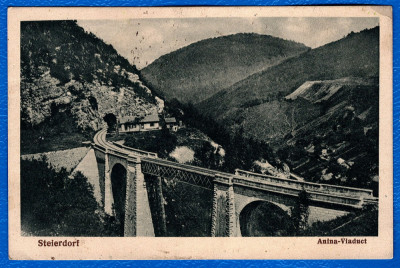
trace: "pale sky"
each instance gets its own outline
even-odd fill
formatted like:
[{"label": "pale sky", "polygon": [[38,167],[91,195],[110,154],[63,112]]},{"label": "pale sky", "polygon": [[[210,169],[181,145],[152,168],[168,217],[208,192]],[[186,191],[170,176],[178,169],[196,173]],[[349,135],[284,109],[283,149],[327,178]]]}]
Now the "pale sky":
[{"label": "pale sky", "polygon": [[120,54],[141,69],[159,57],[180,48],[204,39],[238,33],[254,33],[270,35],[302,43],[311,48],[315,48],[342,38],[352,31],[358,32],[366,28],[373,28],[379,24],[378,18],[286,18],[259,17],[255,18],[196,18],[174,19],[142,19],[120,20],[79,20],[78,24],[107,43],[112,45]]}]

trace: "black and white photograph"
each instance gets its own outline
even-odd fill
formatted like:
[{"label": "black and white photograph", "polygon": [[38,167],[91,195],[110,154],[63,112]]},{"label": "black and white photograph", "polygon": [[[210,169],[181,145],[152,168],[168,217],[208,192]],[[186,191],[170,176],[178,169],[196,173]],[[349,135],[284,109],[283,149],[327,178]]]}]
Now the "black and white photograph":
[{"label": "black and white photograph", "polygon": [[24,237],[48,237],[38,245],[53,246],[61,237],[73,237],[79,244],[79,237],[209,237],[215,239],[219,237],[314,237],[315,246],[330,244],[366,244],[368,238],[380,236],[380,187],[382,182],[391,183],[382,170],[380,149],[382,94],[380,51],[382,34],[379,16],[292,16],[289,12],[284,16],[233,16],[96,18],[21,20],[19,24],[19,148],[19,236]]}]

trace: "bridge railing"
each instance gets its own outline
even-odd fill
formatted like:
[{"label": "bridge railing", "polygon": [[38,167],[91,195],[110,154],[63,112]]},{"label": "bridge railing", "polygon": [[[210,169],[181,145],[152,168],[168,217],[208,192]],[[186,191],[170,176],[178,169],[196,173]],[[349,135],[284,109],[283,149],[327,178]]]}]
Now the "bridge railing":
[{"label": "bridge railing", "polygon": [[129,156],[129,153],[127,153],[116,150],[109,148],[107,148],[107,153],[112,154],[116,156],[118,156],[122,158],[126,158],[126,160]]},{"label": "bridge railing", "polygon": [[107,151],[106,150],[106,148],[102,146],[95,143],[91,143],[92,148],[97,149],[103,152]]},{"label": "bridge railing", "polygon": [[[270,184],[260,179],[250,179],[249,177],[245,178],[234,177],[233,180],[234,185],[240,185],[253,188],[264,190],[271,192],[275,192],[281,194],[283,193],[288,195],[292,195],[293,197],[297,197],[301,189],[298,188],[294,188],[286,186]],[[322,202],[327,203],[331,203],[350,206],[360,208],[363,203],[363,199],[344,196],[336,196],[326,193],[307,191],[309,195],[310,200]]]},{"label": "bridge railing", "polygon": [[[239,184],[275,192],[284,193],[297,196],[301,190],[305,190],[310,193],[312,199],[320,201],[344,204],[355,206],[360,206],[360,203],[371,201],[373,203],[377,203],[377,198],[373,197],[372,190],[321,184],[280,178],[237,169],[235,175],[226,173],[225,175],[233,178],[234,184]],[[156,153],[148,152],[141,150],[132,148],[113,142],[113,148],[110,146],[105,147],[98,144],[93,144],[96,148],[124,158],[129,158],[132,152],[137,155],[142,159],[142,165],[146,163],[148,167],[142,166],[143,172],[147,172],[152,175],[164,175],[176,177],[184,175],[186,181],[197,184],[203,184],[209,187],[213,180],[216,174],[222,174],[221,172],[204,168],[168,161],[158,158]],[[175,170],[179,170],[178,174]]]},{"label": "bridge railing", "polygon": [[122,149],[124,149],[132,152],[137,154],[141,156],[150,157],[158,157],[157,153],[150,152],[138,149],[137,149],[120,144],[116,142],[112,142],[113,144],[114,145]]},{"label": "bridge railing", "polygon": [[369,197],[373,197],[373,191],[368,189],[355,188],[349,187],[329,185],[327,184],[322,184],[307,182],[293,180],[280,178],[275,177],[267,175],[255,173],[238,169],[237,168],[235,174],[241,176],[249,178],[257,178],[265,181],[270,183],[289,186],[298,189],[303,189],[308,191],[317,192],[322,192],[346,196]]},{"label": "bridge railing", "polygon": [[184,165],[164,160],[160,160],[159,158],[141,158],[142,168],[142,172],[149,175],[158,176],[165,178],[169,178],[176,179],[192,184],[210,189],[213,187],[214,174],[208,170],[202,170],[193,168],[189,165]]}]

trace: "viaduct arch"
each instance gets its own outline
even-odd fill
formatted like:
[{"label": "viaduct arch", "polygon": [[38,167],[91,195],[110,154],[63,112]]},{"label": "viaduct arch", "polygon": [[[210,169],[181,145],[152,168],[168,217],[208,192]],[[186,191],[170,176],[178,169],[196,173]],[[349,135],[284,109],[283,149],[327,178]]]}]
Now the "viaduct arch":
[{"label": "viaduct arch", "polygon": [[271,202],[260,200],[248,203],[238,214],[240,231],[241,236],[273,236],[278,233],[282,233],[282,231],[288,230],[290,223],[290,211],[285,210],[280,206]]}]

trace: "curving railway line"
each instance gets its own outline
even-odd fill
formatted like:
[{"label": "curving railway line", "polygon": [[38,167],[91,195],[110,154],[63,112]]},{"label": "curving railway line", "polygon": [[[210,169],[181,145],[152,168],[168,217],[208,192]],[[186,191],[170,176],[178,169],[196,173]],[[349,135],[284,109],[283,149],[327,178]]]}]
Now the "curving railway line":
[{"label": "curving railway line", "polygon": [[[132,154],[140,156],[142,161],[148,161],[166,165],[169,165],[177,168],[189,170],[204,174],[205,175],[213,176],[217,175],[229,177],[233,177],[233,174],[223,172],[195,166],[182,164],[162,159],[157,157],[155,153],[149,152],[115,144],[106,140],[106,129],[101,129],[94,137],[94,143],[106,149],[108,149],[129,155]],[[144,156],[145,153],[148,156]]]}]

